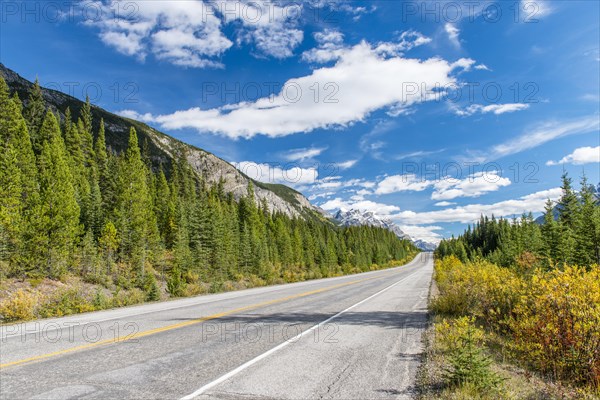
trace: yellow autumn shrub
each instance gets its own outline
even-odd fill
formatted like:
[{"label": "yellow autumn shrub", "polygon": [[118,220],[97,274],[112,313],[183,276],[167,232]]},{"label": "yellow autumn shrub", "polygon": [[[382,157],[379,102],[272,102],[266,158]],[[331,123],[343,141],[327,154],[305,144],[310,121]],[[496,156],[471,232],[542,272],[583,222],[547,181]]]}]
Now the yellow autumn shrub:
[{"label": "yellow autumn shrub", "polygon": [[518,300],[524,282],[514,271],[483,261],[473,263],[463,264],[456,258],[452,256],[436,262],[436,280],[441,294],[434,301],[432,305],[435,311],[439,313],[459,316],[464,315],[473,316],[489,325],[496,323],[504,326],[511,313],[514,306]]},{"label": "yellow autumn shrub", "polygon": [[517,346],[526,361],[539,370],[551,374],[554,378],[589,384],[598,388],[600,381],[600,269],[597,265],[589,271],[578,267],[566,267],[563,271],[541,272],[534,274],[515,309],[515,317],[512,324]]},{"label": "yellow autumn shrub", "polygon": [[485,323],[487,328],[503,333],[510,339],[511,346],[524,363],[557,379],[600,388],[600,266],[594,266],[589,269],[577,267],[566,267],[562,270],[545,271],[527,267],[527,273],[519,273],[512,269],[500,267],[485,261],[462,264],[455,256],[436,261],[435,275],[440,293],[431,306],[437,313],[455,316],[469,316]]},{"label": "yellow autumn shrub", "polygon": [[36,294],[26,290],[20,289],[6,299],[0,302],[0,317],[2,321],[7,322],[21,320],[29,320],[35,318],[35,309],[38,302],[38,297]]}]

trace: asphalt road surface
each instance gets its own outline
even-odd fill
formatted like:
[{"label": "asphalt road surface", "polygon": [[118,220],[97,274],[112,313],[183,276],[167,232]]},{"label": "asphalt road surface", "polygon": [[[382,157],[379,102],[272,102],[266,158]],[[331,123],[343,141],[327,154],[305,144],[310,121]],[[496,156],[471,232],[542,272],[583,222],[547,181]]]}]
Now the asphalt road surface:
[{"label": "asphalt road surface", "polygon": [[341,399],[412,398],[422,345],[421,336],[427,322],[427,297],[433,269],[431,253],[421,253],[409,264],[396,268],[348,276],[266,287],[44,320],[0,327],[0,398],[5,399],[253,399]]}]

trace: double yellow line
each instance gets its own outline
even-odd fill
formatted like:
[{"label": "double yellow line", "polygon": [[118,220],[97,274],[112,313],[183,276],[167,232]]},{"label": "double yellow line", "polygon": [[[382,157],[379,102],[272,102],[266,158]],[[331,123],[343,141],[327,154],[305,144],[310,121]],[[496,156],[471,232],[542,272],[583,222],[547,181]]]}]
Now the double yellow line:
[{"label": "double yellow line", "polygon": [[[124,342],[155,334],[185,327],[220,318],[244,311],[253,310],[263,307],[316,294],[359,283],[383,277],[377,276],[348,282],[281,298],[254,304],[207,316],[158,328],[147,330],[123,337],[108,339],[40,355],[6,363],[0,365],[0,369],[20,365],[74,352],[88,349],[114,343]],[[382,276],[387,276],[387,273]]]}]

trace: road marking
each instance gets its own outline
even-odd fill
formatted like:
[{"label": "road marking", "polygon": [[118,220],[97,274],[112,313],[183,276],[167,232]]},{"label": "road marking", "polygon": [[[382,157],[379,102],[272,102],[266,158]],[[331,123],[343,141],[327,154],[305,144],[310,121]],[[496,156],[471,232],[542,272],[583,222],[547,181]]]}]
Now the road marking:
[{"label": "road marking", "polygon": [[181,398],[180,400],[190,400],[194,399],[208,390],[231,378],[249,367],[290,344],[295,342],[309,333],[335,319],[347,312],[366,302],[384,292],[403,282],[421,271],[418,270],[390,285],[374,294],[343,310],[323,321],[302,332],[294,337],[283,342],[277,346],[269,350],[250,360],[231,371],[225,374],[213,381],[203,386],[194,392]]},{"label": "road marking", "polygon": [[[320,293],[347,286],[375,279],[379,279],[383,276],[390,275],[390,273],[385,273],[378,276],[347,282],[319,289],[285,297],[254,304],[196,319],[166,326],[152,329],[121,338],[114,338],[78,346],[11,362],[0,364],[0,369],[37,361],[74,352],[114,343],[119,343],[128,341],[159,333],[189,326],[231,315],[235,313],[252,310],[270,305],[279,303]],[[415,259],[404,266],[412,265]]]}]

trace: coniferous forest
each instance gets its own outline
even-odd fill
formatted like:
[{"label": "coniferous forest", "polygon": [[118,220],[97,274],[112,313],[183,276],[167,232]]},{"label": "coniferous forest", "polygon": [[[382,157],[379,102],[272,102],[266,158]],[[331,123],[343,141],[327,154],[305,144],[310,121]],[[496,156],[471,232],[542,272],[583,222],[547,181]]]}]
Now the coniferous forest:
[{"label": "coniferous forest", "polygon": [[573,186],[572,179],[565,172],[562,176],[562,196],[557,202],[547,201],[543,221],[535,221],[531,213],[523,215],[519,218],[508,219],[483,216],[473,227],[469,226],[462,236],[441,242],[436,252],[437,256],[441,258],[452,255],[464,262],[469,260],[486,259],[500,266],[509,267],[517,264],[519,260],[525,262],[527,258],[545,269],[552,269],[566,265],[574,265],[589,267],[594,264],[600,264],[600,202],[596,188],[583,175],[578,192]]},{"label": "coniferous forest", "polygon": [[[135,129],[131,128],[127,150],[118,154],[107,147],[103,121],[94,133],[91,106],[87,101],[79,115],[72,115],[69,109],[58,111],[47,107],[37,81],[24,105],[16,94],[11,94],[4,80],[0,79],[0,197],[2,205],[0,216],[0,277],[40,282],[47,279],[70,283],[75,280],[79,289],[89,282],[97,287],[93,298],[79,290],[65,289],[50,299],[32,298],[30,291],[18,290],[0,309],[5,320],[64,314],[175,296],[180,296],[282,282],[289,282],[358,272],[394,265],[414,255],[417,250],[407,241],[398,239],[391,231],[373,227],[338,227],[328,221],[298,218],[271,212],[267,204],[255,200],[252,184],[248,186],[246,196],[237,200],[223,190],[222,183],[210,186],[181,159],[164,168],[153,168]],[[44,301],[53,305],[44,308]]]}]

